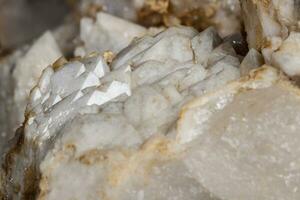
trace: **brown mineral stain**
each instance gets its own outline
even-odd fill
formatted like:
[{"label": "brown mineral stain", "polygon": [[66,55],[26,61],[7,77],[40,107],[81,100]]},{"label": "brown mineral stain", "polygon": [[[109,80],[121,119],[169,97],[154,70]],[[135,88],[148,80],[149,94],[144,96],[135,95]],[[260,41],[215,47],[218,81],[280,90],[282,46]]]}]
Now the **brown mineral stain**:
[{"label": "brown mineral stain", "polygon": [[164,26],[164,15],[160,13],[156,12],[152,10],[148,7],[144,7],[140,9],[137,14],[138,16],[138,23],[146,27],[157,26]]},{"label": "brown mineral stain", "polygon": [[66,64],[68,62],[64,56],[61,57],[55,61],[52,65],[53,70],[56,71],[62,66]]},{"label": "brown mineral stain", "polygon": [[108,196],[105,191],[101,191],[99,192],[98,193],[98,194],[101,200],[111,200]]},{"label": "brown mineral stain", "polygon": [[77,57],[70,58],[70,62],[79,61],[83,58],[80,56],[75,56]]},{"label": "brown mineral stain", "polygon": [[65,145],[65,147],[66,149],[71,151],[74,152],[76,151],[76,145],[71,143],[69,143]]},{"label": "brown mineral stain", "polygon": [[264,8],[268,8],[271,2],[271,0],[251,0],[251,2],[255,5],[261,4]]},{"label": "brown mineral stain", "polygon": [[10,174],[10,171],[14,163],[14,159],[13,159],[15,155],[20,153],[21,150],[24,143],[24,126],[20,126],[22,127],[18,128],[13,139],[14,140],[8,141],[12,144],[7,144],[12,148],[7,152],[4,163],[2,167],[4,170],[6,174]]},{"label": "brown mineral stain", "polygon": [[39,200],[43,200],[46,199],[46,195],[47,195],[49,191],[48,192],[49,188],[48,190],[49,183],[48,178],[47,176],[43,176],[41,179],[39,186],[40,190],[40,191],[39,195],[37,199]]},{"label": "brown mineral stain", "polygon": [[31,166],[25,170],[24,181],[24,191],[22,195],[23,199],[35,199],[37,196],[39,192],[39,187],[40,173],[38,169],[34,166]]},{"label": "brown mineral stain", "polygon": [[[250,72],[250,79],[248,80],[263,80],[264,78],[264,74],[268,69],[269,67],[265,65],[261,67],[254,70]],[[277,69],[276,72],[278,72]]]},{"label": "brown mineral stain", "polygon": [[256,39],[255,43],[256,41],[255,45],[258,50],[260,50],[262,47],[264,39],[262,33],[262,28],[260,24],[257,24],[255,28]]},{"label": "brown mineral stain", "polygon": [[[10,181],[12,175],[12,171],[14,168],[16,160],[20,155],[25,147],[24,128],[23,124],[16,132],[14,137],[8,145],[10,148],[7,153],[2,168],[4,171],[4,178],[2,188],[4,188],[2,192],[9,197],[5,198],[10,200],[12,193],[16,194],[20,193],[21,199],[27,199],[25,200],[35,199],[35,198],[39,191],[38,188],[38,184],[40,179],[40,175],[38,167],[34,166],[34,164],[30,165],[29,167],[24,170],[24,183],[15,183]],[[25,144],[32,147],[32,151],[35,151],[35,144]],[[23,188],[20,188],[22,184]]]},{"label": "brown mineral stain", "polygon": [[169,8],[170,2],[170,0],[146,0],[144,4],[145,4],[145,6],[150,8],[150,10],[160,13],[167,13]]},{"label": "brown mineral stain", "polygon": [[264,7],[265,8],[269,8],[270,4],[271,4],[271,0],[261,0],[261,2]]},{"label": "brown mineral stain", "polygon": [[195,28],[200,31],[201,31],[212,25],[216,25],[213,20],[213,16],[214,17],[216,12],[216,8],[215,7],[211,5],[206,5],[208,6],[202,7],[194,8],[181,13],[178,17],[180,20],[182,25],[191,26]]},{"label": "brown mineral stain", "polygon": [[92,165],[97,163],[102,162],[108,159],[106,152],[98,149],[92,149],[80,156],[78,159],[79,162],[86,165]]},{"label": "brown mineral stain", "polygon": [[105,61],[109,64],[111,64],[114,58],[115,58],[115,54],[111,51],[106,51],[103,53],[103,57]]},{"label": "brown mineral stain", "polygon": [[189,9],[184,9],[180,11],[175,11],[174,7],[171,1],[167,0],[146,0],[143,7],[138,11],[138,23],[143,25],[147,27],[156,26],[167,26],[167,27],[181,24],[182,25],[191,26],[201,31],[212,25],[215,25],[213,19],[216,13],[216,10],[221,6],[217,3],[213,3],[205,4],[204,5]]},{"label": "brown mineral stain", "polygon": [[96,19],[97,13],[103,10],[103,6],[95,3],[90,3],[88,7],[86,13],[85,11],[85,15],[91,18]]}]

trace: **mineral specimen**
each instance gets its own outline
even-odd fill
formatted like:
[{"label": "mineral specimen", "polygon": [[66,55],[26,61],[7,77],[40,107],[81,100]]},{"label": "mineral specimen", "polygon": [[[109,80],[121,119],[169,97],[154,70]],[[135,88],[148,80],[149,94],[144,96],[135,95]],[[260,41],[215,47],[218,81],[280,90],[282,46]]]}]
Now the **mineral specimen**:
[{"label": "mineral specimen", "polygon": [[[76,13],[81,19],[77,21],[71,17],[54,30],[43,35],[31,46],[25,46],[0,60],[0,100],[4,102],[0,107],[0,156],[0,198],[6,200],[14,199],[65,200],[83,199],[120,200],[164,199],[171,200],[253,200],[300,200],[300,147],[300,90],[296,84],[300,77],[300,57],[299,12],[300,5],[298,0],[243,0],[239,1],[187,0],[128,0],[122,1],[88,0],[78,2]],[[13,129],[23,121],[15,133]],[[245,32],[241,31],[241,27],[245,27]]]},{"label": "mineral specimen", "polygon": [[[133,42],[118,54],[109,67],[100,55],[94,55],[59,66],[54,65],[45,69],[36,87],[31,91],[29,103],[26,110],[26,118],[22,132],[15,137],[21,137],[22,143],[18,152],[9,152],[6,158],[6,164],[5,180],[3,186],[5,192],[11,198],[28,198],[36,192],[36,188],[28,187],[28,184],[38,184],[38,173],[41,161],[48,160],[45,156],[50,149],[66,145],[83,153],[96,148],[100,151],[117,147],[139,149],[142,144],[154,135],[167,135],[169,131],[173,130],[181,105],[196,95],[205,93],[239,77],[239,60],[234,54],[234,50],[229,48],[227,43],[223,44],[215,29],[210,28],[201,33],[191,28],[180,27],[169,29],[155,36],[146,36]],[[196,196],[205,194],[200,191],[196,191]],[[21,188],[17,193],[14,188]],[[28,177],[28,169],[32,175]],[[97,131],[91,135],[92,130]]]}]

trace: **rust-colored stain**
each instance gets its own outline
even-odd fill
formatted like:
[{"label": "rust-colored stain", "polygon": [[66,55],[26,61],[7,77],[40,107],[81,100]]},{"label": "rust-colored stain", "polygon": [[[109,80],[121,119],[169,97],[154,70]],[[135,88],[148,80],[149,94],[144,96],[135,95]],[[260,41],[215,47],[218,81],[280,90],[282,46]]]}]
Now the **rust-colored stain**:
[{"label": "rust-colored stain", "polygon": [[199,6],[191,9],[183,9],[181,12],[175,11],[174,7],[171,2],[172,1],[166,0],[146,0],[143,7],[138,11],[138,23],[143,25],[147,27],[156,26],[165,26],[167,27],[180,24],[182,25],[191,26],[195,28],[200,31],[212,25],[216,25],[213,20],[219,5],[215,3],[205,4],[203,6]]}]

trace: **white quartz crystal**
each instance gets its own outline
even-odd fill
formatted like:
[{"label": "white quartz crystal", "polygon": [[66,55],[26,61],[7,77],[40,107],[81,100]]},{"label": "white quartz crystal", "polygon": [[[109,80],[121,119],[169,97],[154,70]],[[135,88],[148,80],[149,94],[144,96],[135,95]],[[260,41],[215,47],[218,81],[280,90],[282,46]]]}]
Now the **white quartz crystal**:
[{"label": "white quartz crystal", "polygon": [[50,32],[46,32],[40,37],[26,53],[26,54],[17,61],[16,66],[13,72],[13,75],[15,84],[14,99],[15,105],[19,111],[16,117],[19,124],[24,120],[24,116],[23,116],[27,102],[28,96],[30,91],[37,81],[41,75],[41,73],[47,66],[52,64],[57,59],[62,56],[60,49],[57,45],[55,40]]},{"label": "white quartz crystal", "polygon": [[258,51],[254,49],[250,49],[249,51],[241,63],[240,67],[241,75],[245,75],[249,74],[250,71],[263,65],[264,63],[263,57],[262,56]]},{"label": "white quartz crystal", "polygon": [[103,52],[108,50],[116,53],[125,47],[136,37],[140,37],[144,35],[147,30],[143,27],[138,25],[120,18],[101,12],[97,14],[95,23],[92,18],[85,18],[81,19],[80,26],[80,38],[84,44],[82,47],[78,47],[75,51],[75,54],[83,56],[95,51]]}]

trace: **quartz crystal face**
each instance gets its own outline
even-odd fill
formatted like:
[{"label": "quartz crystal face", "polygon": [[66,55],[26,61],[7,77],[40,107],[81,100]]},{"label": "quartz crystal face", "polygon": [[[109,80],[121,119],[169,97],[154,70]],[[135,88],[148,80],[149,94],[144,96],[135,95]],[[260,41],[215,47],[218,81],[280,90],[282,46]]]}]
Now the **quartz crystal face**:
[{"label": "quartz crystal face", "polygon": [[300,200],[299,156],[300,130],[300,93],[299,84],[300,67],[299,4],[298,0],[272,1],[236,0],[231,1],[193,0],[128,0],[122,1],[88,0],[68,3],[75,10],[57,28],[47,31],[31,43],[19,48],[0,59],[0,198],[6,200],[54,200],[59,199],[146,200],[239,200],[243,199],[274,200]]}]

